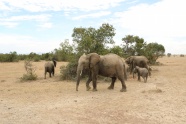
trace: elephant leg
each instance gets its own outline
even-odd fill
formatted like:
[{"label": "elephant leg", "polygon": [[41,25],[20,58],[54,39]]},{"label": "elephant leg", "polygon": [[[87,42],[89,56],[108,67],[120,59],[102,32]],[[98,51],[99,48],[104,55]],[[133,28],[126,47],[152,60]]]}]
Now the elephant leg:
[{"label": "elephant leg", "polygon": [[127,80],[127,76],[126,71],[125,64],[123,65],[124,69],[124,78],[126,82]]},{"label": "elephant leg", "polygon": [[112,77],[112,81],[109,87],[107,88],[110,89],[114,89],[114,85],[116,80],[116,77]]},{"label": "elephant leg", "polygon": [[146,77],[143,77],[144,83],[146,83]]},{"label": "elephant leg", "polygon": [[133,80],[134,78],[135,73],[133,71]]},{"label": "elephant leg", "polygon": [[91,74],[89,74],[89,77],[86,83],[86,85],[87,91],[91,89],[91,87],[89,85],[92,80]]},{"label": "elephant leg", "polygon": [[137,66],[136,65],[134,62],[134,60],[131,65],[131,70],[130,74],[132,74],[133,69]]},{"label": "elephant leg", "polygon": [[127,80],[127,76],[126,71],[124,71],[124,76],[126,82]]},{"label": "elephant leg", "polygon": [[124,79],[125,78],[119,77],[117,78],[121,81],[122,87],[123,88],[119,91],[122,92],[126,92],[126,85]]},{"label": "elephant leg", "polygon": [[92,74],[93,87],[93,91],[97,91],[97,79],[98,71],[98,67],[93,67],[91,74]]},{"label": "elephant leg", "polygon": [[53,68],[52,73],[54,77],[54,75],[55,72]]},{"label": "elephant leg", "polygon": [[138,75],[138,81],[141,81],[139,72]]},{"label": "elephant leg", "polygon": [[147,82],[148,74],[147,75],[145,78],[146,78],[145,83]]},{"label": "elephant leg", "polygon": [[51,72],[49,72],[49,75],[51,79]]},{"label": "elephant leg", "polygon": [[97,76],[95,74],[93,77],[93,81],[92,79],[93,83],[93,91],[97,91],[97,81],[96,83],[97,79]]}]

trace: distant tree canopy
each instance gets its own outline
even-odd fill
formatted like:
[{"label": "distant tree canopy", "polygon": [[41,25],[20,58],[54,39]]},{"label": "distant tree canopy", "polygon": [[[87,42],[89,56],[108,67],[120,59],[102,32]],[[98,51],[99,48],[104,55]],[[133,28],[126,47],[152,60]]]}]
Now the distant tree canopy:
[{"label": "distant tree canopy", "polygon": [[50,60],[48,59],[52,58],[53,54],[51,53],[47,53],[39,54],[32,52],[28,54],[17,54],[17,52],[13,51],[15,52],[12,52],[4,54],[0,54],[0,62],[18,62],[20,60],[26,60],[28,59],[36,62],[42,60]]},{"label": "distant tree canopy", "polygon": [[160,44],[156,43],[151,43],[147,44],[147,46],[145,47],[145,51],[144,55],[148,58],[151,64],[155,64],[156,61],[159,57],[164,56],[165,50],[164,46]]},{"label": "distant tree canopy", "polygon": [[70,44],[68,39],[65,40],[65,41],[60,44],[60,48],[59,49],[55,49],[53,55],[54,53],[54,58],[55,58],[59,61],[70,61],[72,58],[74,54],[73,51],[73,46],[71,45]]},{"label": "distant tree canopy", "polygon": [[87,28],[81,28],[83,27],[78,28],[74,28],[72,35],[74,44],[77,46],[76,49],[76,51],[80,54],[86,53],[97,52],[99,54],[106,54],[104,53],[108,52],[107,47],[106,49],[107,44],[113,44],[114,42],[113,38],[115,35],[115,30],[113,26],[108,24],[102,24],[102,26],[100,28],[96,29],[91,27]]},{"label": "distant tree canopy", "polygon": [[124,42],[124,48],[123,46],[124,52],[124,53],[128,55],[128,56],[135,55],[143,55],[145,51],[144,50],[145,45],[146,47],[146,43],[143,38],[139,38],[139,36],[127,35],[123,38],[122,37],[123,44]]},{"label": "distant tree canopy", "polygon": [[7,54],[0,54],[0,62],[17,62],[19,60],[18,57],[17,52],[13,51],[15,52],[11,52]]},{"label": "distant tree canopy", "polygon": [[146,56],[149,60],[151,64],[154,64],[158,58],[164,55],[165,51],[165,49],[163,45],[156,43],[151,43],[147,44],[144,40],[143,38],[139,38],[138,36],[128,35],[123,38],[122,39],[123,43],[124,41],[124,48],[123,46],[124,52],[127,56],[136,55],[142,55]]},{"label": "distant tree canopy", "polygon": [[114,42],[113,38],[115,35],[115,28],[111,25],[107,23],[103,23],[98,29],[96,29],[92,27],[87,28],[81,27],[77,28],[77,27],[74,28],[72,34],[72,38],[73,43],[71,45],[70,43],[68,39],[67,39],[60,43],[60,47],[55,49],[51,52],[40,54],[39,54],[32,52],[30,54],[26,55],[19,55],[15,52],[11,52],[8,54],[0,54],[0,61],[3,62],[12,62],[20,60],[28,59],[32,59],[34,61],[55,59],[59,61],[77,61],[80,55],[84,53],[88,54],[89,53],[95,52],[102,55],[109,53],[114,53],[122,57],[125,57],[135,55],[143,55],[147,57],[152,64],[155,63],[158,58],[164,55],[165,51],[165,49],[163,45],[156,43],[151,43],[147,44],[144,40],[144,39],[137,36],[131,35],[127,35],[121,39],[121,45],[115,45]]}]

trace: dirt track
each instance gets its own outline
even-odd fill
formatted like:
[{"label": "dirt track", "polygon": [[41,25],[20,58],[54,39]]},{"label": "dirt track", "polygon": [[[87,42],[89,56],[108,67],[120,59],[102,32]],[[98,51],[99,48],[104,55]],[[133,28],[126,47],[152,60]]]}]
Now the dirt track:
[{"label": "dirt track", "polygon": [[60,66],[66,64],[61,62],[57,64],[56,72],[56,76],[52,78],[43,79],[43,68],[44,62],[33,63],[37,68],[36,72],[39,78],[37,81],[31,82],[25,82],[23,83],[19,82],[19,78],[25,73],[23,62],[13,63],[0,63],[1,72],[0,73],[0,123],[5,124],[13,124],[22,123],[33,124],[37,123],[46,124],[78,124],[109,124],[107,123],[116,124],[126,123],[129,124],[155,124],[159,123],[164,124],[186,124],[186,70],[185,72],[186,65],[186,57],[162,57],[158,61],[164,64],[161,66],[153,66],[152,76],[148,79],[147,83],[139,82],[137,80],[130,77],[126,83],[127,87],[127,92],[119,92],[121,85],[119,81],[116,82],[114,90],[108,90],[109,83],[98,80],[98,92],[86,91],[85,85],[85,81],[81,81],[78,92],[75,91],[75,82],[71,81],[59,81],[59,70]]}]

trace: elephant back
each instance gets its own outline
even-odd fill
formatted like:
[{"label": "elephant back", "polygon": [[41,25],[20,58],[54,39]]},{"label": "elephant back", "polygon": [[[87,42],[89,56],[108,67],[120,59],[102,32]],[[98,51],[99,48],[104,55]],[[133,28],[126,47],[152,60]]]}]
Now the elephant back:
[{"label": "elephant back", "polygon": [[112,66],[116,65],[120,64],[118,65],[123,65],[123,61],[122,61],[121,57],[115,54],[108,54],[104,56],[101,56],[102,61],[103,65],[107,66],[111,66],[112,64]]},{"label": "elephant back", "polygon": [[45,63],[45,68],[50,68],[54,67],[54,63],[50,61],[49,61]]}]

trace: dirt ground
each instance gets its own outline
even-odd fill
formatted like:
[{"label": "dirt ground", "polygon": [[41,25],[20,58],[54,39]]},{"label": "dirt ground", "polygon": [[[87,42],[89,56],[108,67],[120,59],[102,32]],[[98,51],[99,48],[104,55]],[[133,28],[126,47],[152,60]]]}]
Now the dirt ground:
[{"label": "dirt ground", "polygon": [[164,57],[157,60],[164,65],[158,66],[152,66],[152,76],[148,79],[147,83],[139,82],[130,75],[128,81],[126,81],[127,88],[127,92],[120,92],[121,87],[121,83],[117,80],[114,90],[108,90],[109,83],[99,80],[97,92],[86,91],[85,84],[85,80],[81,81],[78,93],[75,89],[76,81],[59,81],[60,71],[60,66],[68,64],[63,62],[58,62],[55,77],[50,78],[44,79],[44,61],[32,63],[36,66],[36,73],[38,76],[38,80],[31,82],[20,82],[19,78],[22,77],[25,72],[24,66],[24,62],[8,63],[0,63],[0,124],[24,124],[22,123],[30,124],[97,124],[173,124],[186,124],[186,57]]}]

